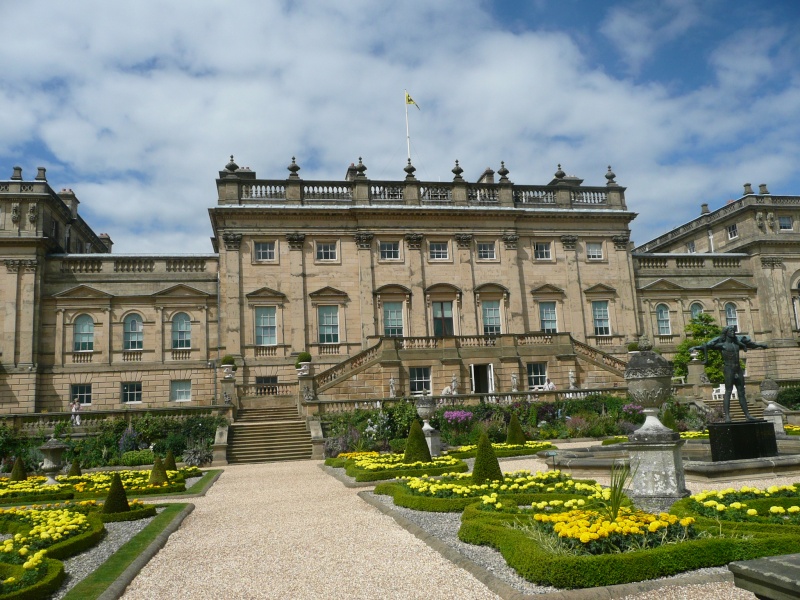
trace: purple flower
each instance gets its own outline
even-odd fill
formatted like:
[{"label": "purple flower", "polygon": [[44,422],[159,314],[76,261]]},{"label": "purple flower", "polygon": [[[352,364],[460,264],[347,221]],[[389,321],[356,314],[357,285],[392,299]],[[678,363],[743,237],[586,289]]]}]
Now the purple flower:
[{"label": "purple flower", "polygon": [[455,411],[446,411],[443,416],[446,421],[451,424],[463,424],[468,422],[473,418],[473,413],[468,411],[459,410]]}]

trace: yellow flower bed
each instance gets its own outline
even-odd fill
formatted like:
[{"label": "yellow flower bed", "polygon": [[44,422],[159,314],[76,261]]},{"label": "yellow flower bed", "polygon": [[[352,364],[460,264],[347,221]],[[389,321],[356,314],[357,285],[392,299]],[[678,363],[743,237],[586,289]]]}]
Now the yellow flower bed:
[{"label": "yellow flower bed", "polygon": [[19,481],[10,481],[8,477],[0,477],[0,503],[5,499],[11,499],[15,497],[22,497],[39,493],[46,491],[50,493],[66,491],[70,489],[68,485],[60,484],[44,486],[47,478],[43,476],[29,476],[27,480]]},{"label": "yellow flower bed", "polygon": [[503,480],[478,485],[472,483],[472,475],[468,473],[447,473],[438,478],[432,476],[406,477],[402,478],[402,482],[413,494],[418,495],[442,498],[477,497],[495,492],[504,494],[525,493],[557,493],[591,495],[603,489],[597,484],[588,484],[574,481],[571,476],[563,474],[559,470],[543,473],[539,471],[534,474],[527,470],[519,470],[504,474]]},{"label": "yellow flower bed", "polygon": [[622,507],[616,519],[611,519],[606,513],[582,509],[573,509],[565,512],[535,513],[532,518],[543,530],[558,537],[561,542],[577,554],[599,554],[646,549],[690,539],[695,535],[691,527],[695,521],[692,517],[681,518],[665,513],[656,515],[632,510]]},{"label": "yellow flower bed", "polygon": [[406,469],[422,467],[451,467],[461,463],[458,459],[446,456],[433,457],[431,462],[423,462],[419,461],[412,463],[403,463],[404,455],[398,454],[359,453],[357,456],[353,457],[354,465],[357,469],[372,471],[377,471],[399,469]]},{"label": "yellow flower bed", "polygon": [[764,521],[800,525],[800,505],[793,505],[787,508],[775,505],[767,509],[758,510],[748,505],[744,500],[768,498],[800,498],[800,491],[796,486],[786,485],[782,486],[770,486],[765,489],[743,486],[737,490],[733,488],[717,491],[704,491],[690,497],[691,502],[690,508],[697,513],[708,517],[736,521]]},{"label": "yellow flower bed", "polygon": [[680,432],[681,439],[709,439],[709,434],[707,430],[702,431],[690,431]]},{"label": "yellow flower bed", "polygon": [[[552,447],[551,442],[533,441],[528,441],[522,445],[518,444],[498,443],[492,443],[492,448],[495,450],[521,450],[523,449],[535,452]],[[474,444],[472,445],[463,445],[451,450],[450,452],[460,452],[458,453],[475,451],[478,445]]]},{"label": "yellow flower bed", "polygon": [[787,424],[784,427],[785,432],[790,435],[800,435],[800,425]]},{"label": "yellow flower bed", "polygon": [[151,492],[163,488],[168,488],[178,483],[182,483],[186,475],[181,471],[167,471],[169,483],[159,484],[152,484],[148,482],[150,475],[150,470],[122,470],[118,471],[104,471],[89,473],[79,476],[58,476],[55,480],[69,485],[77,494],[92,494],[101,495],[107,493],[110,487],[114,472],[118,474],[127,493],[138,493]]}]

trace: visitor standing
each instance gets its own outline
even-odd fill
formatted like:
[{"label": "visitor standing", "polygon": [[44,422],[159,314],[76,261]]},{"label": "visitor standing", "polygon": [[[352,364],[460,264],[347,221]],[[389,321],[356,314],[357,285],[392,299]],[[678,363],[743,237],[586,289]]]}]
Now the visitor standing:
[{"label": "visitor standing", "polygon": [[548,378],[547,377],[546,382],[544,388],[547,391],[552,391],[556,389],[556,387],[554,383]]}]

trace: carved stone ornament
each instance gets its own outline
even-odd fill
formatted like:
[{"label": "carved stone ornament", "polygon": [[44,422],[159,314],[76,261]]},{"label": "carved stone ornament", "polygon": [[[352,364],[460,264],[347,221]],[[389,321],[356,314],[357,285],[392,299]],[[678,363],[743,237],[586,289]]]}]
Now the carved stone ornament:
[{"label": "carved stone ornament", "polygon": [[242,238],[242,234],[229,232],[227,232],[222,235],[226,251],[227,250],[239,250],[241,243]]},{"label": "carved stone ornament", "polygon": [[560,238],[565,250],[575,250],[578,238],[574,235],[562,235]]},{"label": "carved stone ornament", "polygon": [[632,354],[624,374],[629,393],[632,398],[646,409],[657,410],[671,395],[671,379],[674,370],[672,364],[661,356],[649,349]]},{"label": "carved stone ornament", "polygon": [[417,250],[421,249],[423,234],[419,233],[409,233],[404,236],[404,238],[406,241],[408,248],[413,250]]},{"label": "carved stone ornament", "polygon": [[620,250],[627,250],[630,238],[629,234],[620,234],[612,237],[612,242],[614,243],[615,249]]},{"label": "carved stone ornament", "polygon": [[14,224],[19,223],[20,217],[20,208],[19,203],[13,203],[11,211],[11,219]]},{"label": "carved stone ornament", "polygon": [[505,245],[505,249],[517,249],[518,239],[519,241],[519,235],[512,233],[507,234],[503,234],[502,239]]},{"label": "carved stone ornament", "polygon": [[783,269],[783,259],[780,257],[761,257],[761,262],[762,268]]},{"label": "carved stone ornament", "polygon": [[21,265],[21,261],[17,260],[5,260],[5,264],[8,273],[18,273]]},{"label": "carved stone ornament", "polygon": [[473,234],[455,234],[455,239],[459,248],[469,248],[473,238]]},{"label": "carved stone ornament", "polygon": [[302,250],[305,238],[305,234],[294,232],[296,233],[287,233],[285,237],[289,246],[290,250]]},{"label": "carved stone ornament", "polygon": [[353,237],[359,249],[363,249],[368,250],[371,248],[371,242],[374,236],[374,233],[364,232],[356,232]]},{"label": "carved stone ornament", "polygon": [[28,209],[28,219],[30,223],[36,223],[37,217],[37,207],[36,203],[30,203]]}]

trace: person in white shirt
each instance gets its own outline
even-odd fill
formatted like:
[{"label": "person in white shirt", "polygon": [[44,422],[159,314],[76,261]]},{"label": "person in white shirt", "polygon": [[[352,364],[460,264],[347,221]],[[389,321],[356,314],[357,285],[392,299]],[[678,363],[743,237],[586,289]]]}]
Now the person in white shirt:
[{"label": "person in white shirt", "polygon": [[547,391],[551,391],[556,389],[556,387],[554,383],[548,378],[547,377],[546,382],[544,388]]}]

